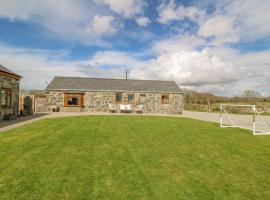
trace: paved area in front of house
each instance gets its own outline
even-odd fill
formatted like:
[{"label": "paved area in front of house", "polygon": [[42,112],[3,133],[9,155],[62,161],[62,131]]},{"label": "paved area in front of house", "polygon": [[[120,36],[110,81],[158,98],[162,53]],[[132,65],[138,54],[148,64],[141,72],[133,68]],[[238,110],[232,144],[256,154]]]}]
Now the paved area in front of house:
[{"label": "paved area in front of house", "polygon": [[6,120],[0,121],[0,133],[8,130],[23,126],[24,125],[34,122],[47,117],[51,114],[49,113],[35,113],[35,114],[30,116],[18,117],[18,118],[14,120],[10,120],[4,121]]},{"label": "paved area in front of house", "polygon": [[[26,120],[22,121],[18,120],[12,121],[7,126],[1,127],[1,123],[3,123],[2,121],[0,124],[0,132],[6,131],[15,128],[31,123],[31,122],[40,120],[46,118],[68,117],[73,116],[78,116],[99,115],[105,115],[126,116],[161,116],[180,117],[184,117],[207,121],[219,123],[220,116],[219,113],[196,112],[188,111],[183,111],[185,112],[181,115],[169,115],[165,114],[149,113],[140,114],[132,113],[126,114],[122,113],[118,113],[90,112],[67,112],[45,113],[41,113],[35,114],[32,118],[30,117]],[[237,124],[244,127],[251,128],[252,122],[252,115],[237,115],[233,114],[235,115],[229,115]],[[270,126],[270,116],[262,116],[262,117],[268,126],[269,128]],[[229,122],[229,120],[224,117],[224,123]],[[261,124],[258,119],[258,126],[261,126]]]},{"label": "paved area in front of house", "polygon": [[33,115],[21,117],[16,118],[18,119],[12,120],[4,120],[0,121],[0,128],[6,127],[9,126],[23,122],[24,122],[38,118],[48,115],[50,113],[36,113]]}]

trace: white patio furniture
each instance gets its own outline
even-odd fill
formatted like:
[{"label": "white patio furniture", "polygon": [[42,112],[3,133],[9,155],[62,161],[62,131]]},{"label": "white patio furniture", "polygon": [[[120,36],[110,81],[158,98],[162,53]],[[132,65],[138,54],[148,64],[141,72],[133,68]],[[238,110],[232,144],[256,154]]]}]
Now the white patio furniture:
[{"label": "white patio furniture", "polygon": [[143,105],[142,104],[138,104],[135,109],[136,113],[143,113]]},{"label": "white patio furniture", "polygon": [[124,104],[120,104],[120,112],[122,113],[126,112],[126,106]]},{"label": "white patio furniture", "polygon": [[107,105],[109,106],[109,110],[111,113],[115,113],[117,110],[117,109],[116,105],[112,104]]},{"label": "white patio furniture", "polygon": [[130,104],[127,104],[126,107],[126,112],[128,113],[132,112],[132,108]]},{"label": "white patio furniture", "polygon": [[128,113],[132,112],[132,108],[130,104],[120,104],[120,112],[123,113]]}]

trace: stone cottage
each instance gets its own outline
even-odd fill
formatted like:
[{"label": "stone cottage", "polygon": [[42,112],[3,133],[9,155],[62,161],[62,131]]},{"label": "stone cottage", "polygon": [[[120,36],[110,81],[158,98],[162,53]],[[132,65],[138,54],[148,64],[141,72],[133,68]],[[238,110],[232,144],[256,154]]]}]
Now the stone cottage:
[{"label": "stone cottage", "polygon": [[108,105],[113,104],[117,105],[119,111],[119,104],[131,104],[133,107],[138,104],[143,104],[143,113],[157,113],[180,114],[183,112],[184,97],[182,91],[176,83],[172,81],[143,80],[119,79],[91,78],[68,77],[55,77],[51,82],[46,89],[47,97],[47,103],[50,108],[58,109],[59,111],[90,112],[108,112]]},{"label": "stone cottage", "polygon": [[1,119],[5,118],[7,119],[16,118],[19,112],[19,88],[21,76],[13,72],[7,68],[1,65],[0,66],[0,90],[1,88],[0,96],[1,102],[0,113],[0,117]]}]

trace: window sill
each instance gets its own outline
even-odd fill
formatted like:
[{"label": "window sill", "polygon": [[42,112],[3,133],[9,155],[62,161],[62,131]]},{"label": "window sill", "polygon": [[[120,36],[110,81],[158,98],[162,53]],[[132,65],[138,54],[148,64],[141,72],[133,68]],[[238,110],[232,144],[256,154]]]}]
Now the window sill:
[{"label": "window sill", "polygon": [[65,106],[63,107],[83,107],[85,106],[75,105],[67,105]]}]

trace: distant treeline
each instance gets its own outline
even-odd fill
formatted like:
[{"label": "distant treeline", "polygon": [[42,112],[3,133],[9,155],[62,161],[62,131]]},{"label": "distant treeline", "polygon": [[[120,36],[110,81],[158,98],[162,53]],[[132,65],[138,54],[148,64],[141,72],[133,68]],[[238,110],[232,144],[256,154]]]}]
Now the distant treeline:
[{"label": "distant treeline", "polygon": [[211,104],[216,103],[243,102],[251,103],[254,102],[270,102],[270,97],[264,97],[259,93],[253,90],[247,90],[243,92],[244,93],[239,96],[231,97],[217,96],[213,94],[209,93],[199,92],[193,90],[185,89],[182,91],[184,92],[185,100],[186,104]]}]

